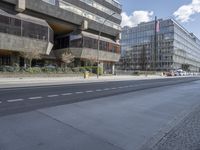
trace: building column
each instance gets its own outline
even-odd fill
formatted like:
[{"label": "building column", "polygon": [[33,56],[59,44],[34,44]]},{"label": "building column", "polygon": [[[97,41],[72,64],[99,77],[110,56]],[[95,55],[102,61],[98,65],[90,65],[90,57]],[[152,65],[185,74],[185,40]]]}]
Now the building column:
[{"label": "building column", "polygon": [[115,75],[115,63],[113,63],[112,66],[112,75]]},{"label": "building column", "polygon": [[26,0],[17,0],[17,4],[15,8],[17,10],[15,11],[22,12],[26,9]]}]

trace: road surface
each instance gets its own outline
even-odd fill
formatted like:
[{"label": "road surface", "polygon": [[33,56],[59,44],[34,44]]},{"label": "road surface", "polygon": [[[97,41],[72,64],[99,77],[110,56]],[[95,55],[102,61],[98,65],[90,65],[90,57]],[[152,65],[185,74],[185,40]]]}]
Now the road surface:
[{"label": "road surface", "polygon": [[[5,89],[0,91],[3,98],[1,105],[13,107],[20,108],[28,107],[31,111],[20,113],[9,115],[0,116],[0,150],[91,150],[145,150],[152,147],[156,149],[162,149],[162,143],[167,143],[163,146],[171,150],[176,146],[170,147],[170,144],[182,143],[184,140],[180,142],[171,132],[180,133],[184,128],[190,131],[190,128],[184,127],[183,123],[185,118],[192,118],[192,121],[196,120],[193,124],[192,132],[188,131],[188,133],[199,132],[199,123],[196,116],[190,117],[190,114],[196,114],[196,109],[200,104],[200,81],[196,81],[177,84],[177,82],[190,81],[186,78],[182,80],[162,80],[140,81],[136,84],[135,81],[106,83],[98,84],[88,84],[52,87],[39,87],[34,89],[30,88],[14,89]],[[198,143],[193,142],[200,142],[198,134],[195,134],[196,139],[192,142],[184,143],[184,150],[197,150],[195,149],[186,149],[192,144],[197,145],[193,148],[198,148]],[[59,105],[55,101],[68,101],[72,104]],[[30,108],[29,103],[43,109]],[[58,106],[52,107],[47,107],[50,102]],[[173,128],[177,126],[181,126],[181,131]],[[12,99],[14,98],[24,99],[20,101]],[[173,141],[164,139],[172,137]],[[70,96],[66,93],[72,93]],[[89,97],[90,101],[86,100]],[[73,101],[80,101],[75,103]],[[96,100],[94,97],[98,97]]]},{"label": "road surface", "polygon": [[120,81],[111,82],[91,83],[87,83],[67,85],[48,86],[28,87],[16,88],[12,88],[0,89],[0,116],[5,115],[11,114],[19,112],[24,112],[52,106],[60,105],[64,104],[73,103],[86,100],[91,100],[95,98],[99,98],[129,92],[146,89],[151,88],[160,87],[168,85],[172,85],[196,80],[200,79],[197,77],[191,77],[187,78],[172,78],[164,79],[142,80]]}]

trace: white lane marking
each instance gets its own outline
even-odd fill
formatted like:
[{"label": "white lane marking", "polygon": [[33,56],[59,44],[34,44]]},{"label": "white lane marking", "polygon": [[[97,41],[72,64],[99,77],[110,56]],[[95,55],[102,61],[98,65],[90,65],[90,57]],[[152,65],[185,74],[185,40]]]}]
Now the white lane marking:
[{"label": "white lane marking", "polygon": [[74,92],[77,94],[83,94],[85,92]]},{"label": "white lane marking", "polygon": [[90,90],[88,91],[84,91],[87,93],[91,93],[95,91]]},{"label": "white lane marking", "polygon": [[73,93],[64,93],[60,95],[64,96],[73,95],[71,94]]},{"label": "white lane marking", "polygon": [[51,98],[60,96],[58,95],[48,95],[47,97]]},{"label": "white lane marking", "polygon": [[129,88],[129,86],[124,86],[124,88]]},{"label": "white lane marking", "polygon": [[0,105],[2,103],[0,100]]},{"label": "white lane marking", "polygon": [[102,90],[107,91],[111,89],[109,88],[106,88]]},{"label": "white lane marking", "polygon": [[123,89],[125,87],[118,87],[119,89]]},{"label": "white lane marking", "polygon": [[8,100],[6,101],[10,103],[13,102],[17,102],[25,100],[23,99],[10,99],[12,100]]},{"label": "white lane marking", "polygon": [[27,99],[31,99],[30,100],[40,99],[43,97],[39,96],[37,97],[31,97]]},{"label": "white lane marking", "polygon": [[113,90],[118,89],[116,88],[110,88]]},{"label": "white lane marking", "polygon": [[95,91],[100,92],[102,91],[102,89],[98,89]]}]

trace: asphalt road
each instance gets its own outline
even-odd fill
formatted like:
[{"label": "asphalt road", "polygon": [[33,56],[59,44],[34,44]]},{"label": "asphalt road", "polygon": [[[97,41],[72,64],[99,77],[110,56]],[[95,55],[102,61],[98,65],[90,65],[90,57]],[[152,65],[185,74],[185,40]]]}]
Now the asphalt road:
[{"label": "asphalt road", "polygon": [[199,80],[199,77],[187,77],[185,78],[175,78],[161,79],[145,80],[141,80],[133,81],[135,80],[127,81],[111,82],[91,83],[87,83],[67,85],[45,86],[16,88],[12,88],[0,89],[0,116],[22,112],[24,112],[52,106],[60,105],[82,101],[87,100],[91,100],[97,98],[105,97],[135,91],[165,86],[172,85]]},{"label": "asphalt road", "polygon": [[[36,90],[30,89],[13,89],[1,91],[5,94],[11,92],[19,93],[16,97],[24,100],[20,101],[10,101],[9,104],[14,104],[19,107],[19,103],[38,104],[42,100],[41,104],[46,103],[45,107],[51,102],[56,101],[68,101],[79,100],[80,102],[52,107],[44,108],[26,112],[3,116],[0,117],[0,150],[142,150],[155,149],[163,150],[167,149],[174,150],[197,150],[199,147],[199,120],[200,91],[200,81],[189,82],[187,78],[183,79],[141,81],[117,82],[109,83],[76,85],[64,87],[48,87],[53,90],[57,89],[54,93],[49,93],[49,89],[41,87]],[[34,96],[32,100],[25,96],[21,98],[21,93],[23,94],[31,91],[32,95],[27,94],[26,96]],[[87,96],[93,100],[88,101],[84,101]],[[184,82],[188,81],[187,83],[177,84],[177,82]],[[69,96],[66,96],[69,92],[73,93]],[[150,85],[158,88],[149,88]],[[75,97],[84,97],[77,100]],[[163,86],[167,84],[173,84],[175,85]],[[5,99],[1,105],[7,102]],[[99,92],[100,88],[105,90]],[[96,99],[91,97],[102,97]],[[192,80],[197,80],[194,78],[189,78]],[[147,87],[149,89],[140,90]],[[49,99],[47,94],[51,94]],[[114,96],[105,96],[110,94]],[[59,89],[63,91],[58,92]]]}]

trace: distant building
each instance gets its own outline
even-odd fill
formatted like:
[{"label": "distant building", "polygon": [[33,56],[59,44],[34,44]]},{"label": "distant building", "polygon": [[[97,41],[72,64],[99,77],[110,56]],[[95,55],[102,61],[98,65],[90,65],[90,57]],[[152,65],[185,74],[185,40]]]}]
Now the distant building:
[{"label": "distant building", "polygon": [[[83,65],[90,60],[97,60],[97,56],[100,62],[105,65],[111,65],[118,61],[120,57],[120,46],[118,40],[121,29],[120,25],[121,21],[121,13],[122,9],[121,4],[114,0],[1,0],[0,3],[0,65],[12,65],[17,63],[23,66],[23,58],[18,54],[22,51],[29,51],[36,50],[43,54],[42,63],[55,63],[56,57],[69,50],[74,55],[76,59],[75,61],[77,66]],[[101,30],[99,53],[97,52],[98,35]]]},{"label": "distant building", "polygon": [[122,51],[122,56],[119,65],[119,69],[132,70],[172,70],[182,68],[189,71],[199,71],[200,65],[200,41],[194,34],[190,33],[183,27],[174,20],[172,19],[168,19],[164,20],[160,19],[156,21],[146,22],[148,23],[142,23],[135,27],[129,28],[131,27],[126,27],[122,29],[122,37],[121,41]]}]

